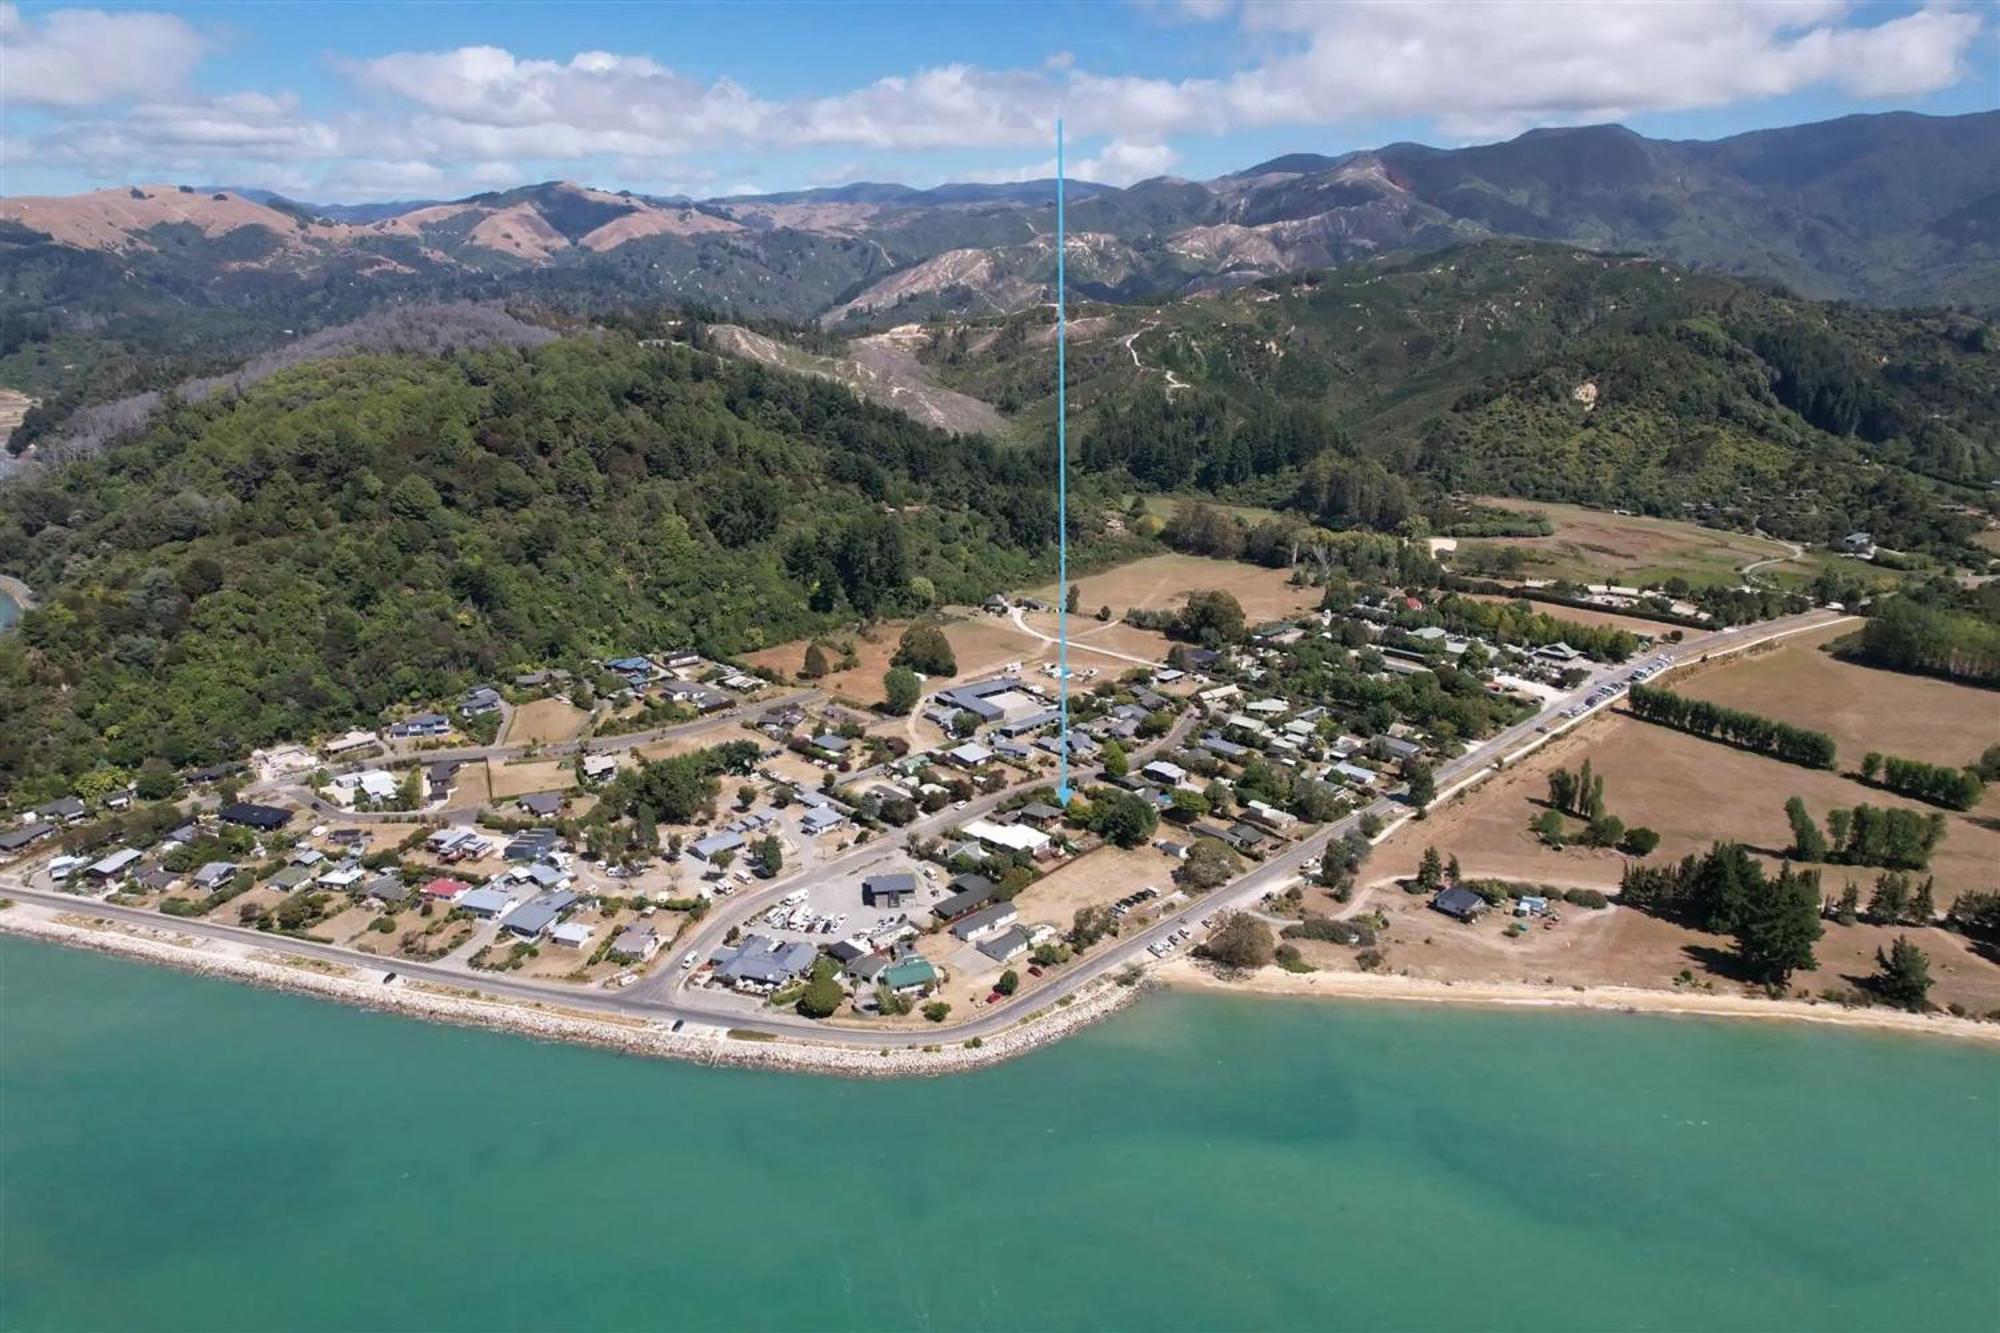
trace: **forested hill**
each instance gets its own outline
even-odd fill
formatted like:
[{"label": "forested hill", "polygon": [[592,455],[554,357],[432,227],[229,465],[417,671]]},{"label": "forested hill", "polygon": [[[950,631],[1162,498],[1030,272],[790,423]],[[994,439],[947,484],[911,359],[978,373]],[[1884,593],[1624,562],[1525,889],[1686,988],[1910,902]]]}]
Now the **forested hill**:
[{"label": "forested hill", "polygon": [[[1484,242],[1439,253],[1269,280],[1227,294],[1145,307],[1088,305],[1073,311],[1069,351],[1072,427],[1085,468],[1126,471],[1144,489],[1230,489],[1299,506],[1330,522],[1395,522],[1410,506],[1410,487],[1462,488],[1667,513],[1709,509],[1801,540],[1822,541],[1861,527],[1904,547],[1953,546],[1978,525],[1954,507],[1985,505],[2000,471],[2000,338],[1985,320],[1949,311],[1882,311],[1804,300],[1764,286],[1696,274],[1651,260],[1519,242]],[[1032,424],[1052,421],[1054,385],[1044,311],[1001,319],[937,325],[922,358],[939,382],[999,404]]]},{"label": "forested hill", "polygon": [[237,396],[167,408],[144,433],[92,457],[0,488],[0,567],[35,586],[43,606],[0,644],[0,802],[29,774],[52,783],[104,759],[125,767],[154,756],[179,765],[241,755],[258,744],[377,717],[392,702],[431,698],[507,671],[687,643],[719,651],[753,648],[827,623],[973,598],[1028,578],[1054,537],[1052,478],[1038,461],[972,437],[949,437],[825,384],[674,347],[642,348],[631,338],[593,335],[529,350],[492,348],[442,358],[362,356],[296,366]]}]

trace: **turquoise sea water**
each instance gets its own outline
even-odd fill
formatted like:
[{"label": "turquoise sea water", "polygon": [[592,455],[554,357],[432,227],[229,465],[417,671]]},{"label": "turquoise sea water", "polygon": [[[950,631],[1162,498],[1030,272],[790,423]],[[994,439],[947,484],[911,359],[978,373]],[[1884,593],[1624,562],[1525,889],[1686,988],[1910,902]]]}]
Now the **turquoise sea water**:
[{"label": "turquoise sea water", "polygon": [[1788,1027],[1634,1017],[1162,997],[1021,1061],[969,1076],[927,1081],[847,1082],[661,1063],[398,1019],[20,941],[0,940],[0,1328],[13,1329],[1072,1328],[1173,1329],[1993,1329],[2000,1302],[2000,1058],[1987,1048]]}]

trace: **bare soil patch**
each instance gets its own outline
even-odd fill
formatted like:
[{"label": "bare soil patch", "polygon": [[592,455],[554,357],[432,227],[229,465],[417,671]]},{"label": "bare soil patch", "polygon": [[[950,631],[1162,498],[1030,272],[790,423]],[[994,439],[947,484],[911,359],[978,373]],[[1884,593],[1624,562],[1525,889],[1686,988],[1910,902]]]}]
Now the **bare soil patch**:
[{"label": "bare soil patch", "polygon": [[492,763],[488,765],[491,778],[491,800],[498,802],[537,792],[568,790],[576,786],[576,772],[560,760],[540,760],[521,763]]},{"label": "bare soil patch", "polygon": [[1105,846],[1079,857],[1023,890],[1014,901],[1023,921],[1048,923],[1066,930],[1080,907],[1111,903],[1149,884],[1167,894],[1173,887],[1171,875],[1176,863],[1151,847],[1127,849]]}]

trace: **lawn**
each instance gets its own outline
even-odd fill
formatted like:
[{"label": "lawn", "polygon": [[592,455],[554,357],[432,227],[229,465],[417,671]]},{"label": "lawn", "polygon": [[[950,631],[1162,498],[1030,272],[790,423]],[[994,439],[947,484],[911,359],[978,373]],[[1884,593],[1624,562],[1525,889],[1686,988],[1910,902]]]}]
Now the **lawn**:
[{"label": "lawn", "polygon": [[1460,556],[1477,548],[1517,547],[1530,553],[1523,577],[1644,586],[1678,576],[1694,585],[1739,584],[1743,564],[1790,556],[1790,548],[1768,539],[1703,527],[1689,522],[1614,513],[1567,504],[1489,497],[1479,502],[1522,512],[1541,513],[1555,528],[1550,536],[1468,540],[1459,542]]}]

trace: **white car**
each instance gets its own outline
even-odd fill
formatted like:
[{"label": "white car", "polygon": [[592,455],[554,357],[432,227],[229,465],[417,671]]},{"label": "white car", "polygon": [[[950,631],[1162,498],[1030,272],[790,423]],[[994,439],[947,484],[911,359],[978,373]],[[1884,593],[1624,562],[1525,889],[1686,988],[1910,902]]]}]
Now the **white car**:
[{"label": "white car", "polygon": [[680,965],[680,969],[684,972],[691,971],[697,962],[697,951],[689,951],[682,959]]}]

